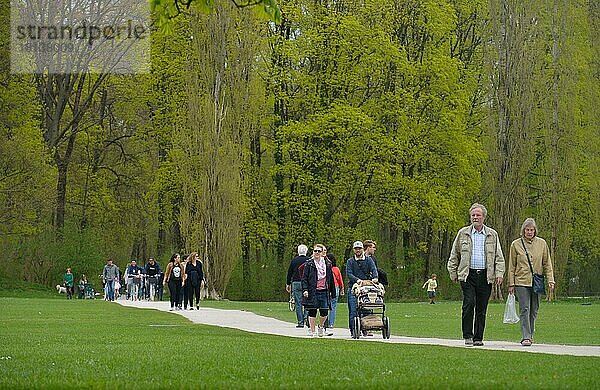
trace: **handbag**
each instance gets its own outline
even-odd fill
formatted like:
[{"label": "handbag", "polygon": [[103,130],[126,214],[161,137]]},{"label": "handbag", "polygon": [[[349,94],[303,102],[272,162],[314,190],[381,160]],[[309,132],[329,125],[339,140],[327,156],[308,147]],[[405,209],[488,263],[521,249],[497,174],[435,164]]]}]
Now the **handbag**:
[{"label": "handbag", "polygon": [[533,278],[532,282],[533,292],[537,294],[546,294],[545,290],[544,275],[534,273],[534,272],[530,259],[529,255],[524,243],[523,239],[521,238],[522,245],[525,251],[530,269],[532,274]]},{"label": "handbag", "polygon": [[504,314],[503,323],[509,324],[513,324],[519,322],[519,316],[517,315],[516,308],[515,295],[513,294],[509,294],[506,302]]}]

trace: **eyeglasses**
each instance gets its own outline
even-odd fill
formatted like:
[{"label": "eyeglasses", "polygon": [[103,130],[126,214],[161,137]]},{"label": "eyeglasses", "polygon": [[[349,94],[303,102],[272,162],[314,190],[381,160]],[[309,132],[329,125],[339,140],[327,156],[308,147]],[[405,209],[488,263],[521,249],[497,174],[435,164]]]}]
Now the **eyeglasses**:
[{"label": "eyeglasses", "polygon": [[312,253],[319,253],[323,251],[316,249],[312,251],[314,252]]}]

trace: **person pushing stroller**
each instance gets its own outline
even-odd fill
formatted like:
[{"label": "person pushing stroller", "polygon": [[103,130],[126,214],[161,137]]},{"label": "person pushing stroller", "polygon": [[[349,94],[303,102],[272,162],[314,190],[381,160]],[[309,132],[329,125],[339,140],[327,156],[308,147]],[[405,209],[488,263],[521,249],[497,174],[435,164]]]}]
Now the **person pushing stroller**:
[{"label": "person pushing stroller", "polygon": [[356,241],[353,245],[354,255],[347,260],[346,267],[347,276],[349,280],[347,293],[349,313],[349,324],[350,334],[354,335],[354,318],[358,316],[357,309],[357,298],[353,291],[354,284],[363,280],[371,280],[377,284],[378,282],[378,274],[376,266],[371,257],[366,256],[364,252],[364,247],[362,241]]}]

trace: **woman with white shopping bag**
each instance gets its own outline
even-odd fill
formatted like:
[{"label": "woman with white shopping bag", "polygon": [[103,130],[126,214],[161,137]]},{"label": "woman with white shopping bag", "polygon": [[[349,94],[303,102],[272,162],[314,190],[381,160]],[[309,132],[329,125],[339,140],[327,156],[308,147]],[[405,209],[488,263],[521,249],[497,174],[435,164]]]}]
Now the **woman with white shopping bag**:
[{"label": "woman with white shopping bag", "polygon": [[508,271],[509,294],[516,293],[519,303],[522,341],[521,346],[532,346],[535,329],[535,321],[539,307],[539,301],[540,295],[545,293],[544,286],[544,276],[547,280],[548,286],[552,291],[555,287],[553,269],[548,246],[545,240],[537,236],[537,227],[533,218],[527,218],[524,222],[521,229],[521,237],[513,241],[510,248]]}]

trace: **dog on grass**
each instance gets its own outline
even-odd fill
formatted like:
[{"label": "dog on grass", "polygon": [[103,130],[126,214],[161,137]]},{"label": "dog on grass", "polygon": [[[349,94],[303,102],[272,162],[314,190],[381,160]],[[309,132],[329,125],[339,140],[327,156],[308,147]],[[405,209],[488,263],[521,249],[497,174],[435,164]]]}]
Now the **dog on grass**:
[{"label": "dog on grass", "polygon": [[56,285],[56,288],[59,294],[66,294],[67,290],[66,291],[66,287],[58,285]]}]

